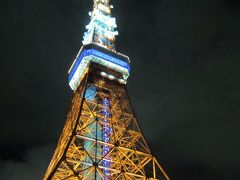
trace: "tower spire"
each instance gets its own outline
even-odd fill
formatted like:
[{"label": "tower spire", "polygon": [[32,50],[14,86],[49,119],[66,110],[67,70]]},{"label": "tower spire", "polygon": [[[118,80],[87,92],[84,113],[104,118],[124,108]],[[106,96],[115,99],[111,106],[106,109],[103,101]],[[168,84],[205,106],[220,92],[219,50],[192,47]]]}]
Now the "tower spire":
[{"label": "tower spire", "polygon": [[84,45],[88,44],[93,43],[97,44],[105,48],[115,51],[115,36],[118,35],[118,31],[116,30],[117,26],[116,24],[116,20],[111,14],[111,9],[114,7],[108,3],[111,0],[92,0],[94,1],[93,10],[92,12],[88,12],[91,18],[90,22],[86,27],[87,30],[84,34],[82,43]]}]

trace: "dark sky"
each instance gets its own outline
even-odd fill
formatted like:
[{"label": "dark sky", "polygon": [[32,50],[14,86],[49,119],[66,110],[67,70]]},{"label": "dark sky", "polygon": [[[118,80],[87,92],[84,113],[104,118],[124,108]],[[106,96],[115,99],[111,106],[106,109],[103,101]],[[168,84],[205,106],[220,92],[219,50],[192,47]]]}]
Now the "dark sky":
[{"label": "dark sky", "polygon": [[[115,7],[113,13],[117,19],[119,34],[117,43],[118,51],[130,56],[132,64],[132,73],[127,86],[143,131],[153,151],[171,178],[175,180],[235,180],[240,179],[240,83],[240,1],[233,0],[112,0]],[[72,94],[67,82],[67,72],[80,47],[85,25],[89,22],[88,11],[92,10],[92,0],[9,0],[2,3],[1,8],[0,73],[1,77],[0,86],[0,119],[1,123],[0,136],[0,179],[7,180],[26,180],[41,179],[49,163],[65,121],[70,105]]]}]

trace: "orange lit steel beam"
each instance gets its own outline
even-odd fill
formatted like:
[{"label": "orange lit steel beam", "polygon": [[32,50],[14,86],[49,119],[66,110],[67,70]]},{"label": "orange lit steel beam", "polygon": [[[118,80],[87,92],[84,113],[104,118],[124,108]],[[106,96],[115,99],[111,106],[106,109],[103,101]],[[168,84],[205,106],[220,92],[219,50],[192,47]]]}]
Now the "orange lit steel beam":
[{"label": "orange lit steel beam", "polygon": [[[144,155],[147,156],[152,157],[152,155],[139,151],[136,151],[132,149],[127,148],[120,146],[117,147],[126,151],[133,152],[135,152],[140,155]],[[80,135],[76,135],[77,137],[82,139],[91,141],[95,142],[95,139],[87,137]],[[109,143],[108,143],[98,140],[97,143],[110,146],[113,147],[116,145]]]},{"label": "orange lit steel beam", "polygon": [[170,179],[166,173],[163,169],[162,167],[156,159],[157,158],[153,157],[154,162],[156,163],[159,168],[166,178],[167,180],[171,180]]}]

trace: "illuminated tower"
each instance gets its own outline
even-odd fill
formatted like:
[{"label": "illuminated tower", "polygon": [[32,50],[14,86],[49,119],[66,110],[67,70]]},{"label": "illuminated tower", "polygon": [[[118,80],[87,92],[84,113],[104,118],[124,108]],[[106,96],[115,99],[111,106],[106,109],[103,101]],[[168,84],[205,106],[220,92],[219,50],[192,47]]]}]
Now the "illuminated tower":
[{"label": "illuminated tower", "polygon": [[90,13],[91,19],[90,23],[86,26],[87,30],[84,35],[83,40],[83,44],[72,65],[69,71],[69,84],[74,93],[71,108],[65,125],[52,159],[43,179],[66,180],[77,180],[81,179],[88,180],[110,180],[114,179],[119,180],[126,179],[161,179],[168,180],[169,178],[151,152],[149,147],[141,132],[125,87],[130,71],[130,62],[128,57],[117,52],[115,48],[115,36],[119,34],[116,30],[116,20],[111,15],[111,9],[113,6],[109,5],[109,0],[94,0],[94,7],[92,12]]}]

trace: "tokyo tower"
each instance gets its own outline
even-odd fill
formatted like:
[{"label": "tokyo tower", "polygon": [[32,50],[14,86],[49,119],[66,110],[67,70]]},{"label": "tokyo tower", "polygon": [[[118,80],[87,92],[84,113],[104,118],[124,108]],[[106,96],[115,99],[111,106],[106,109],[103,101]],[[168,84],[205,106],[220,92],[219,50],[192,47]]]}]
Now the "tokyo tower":
[{"label": "tokyo tower", "polygon": [[111,10],[113,6],[109,4],[109,0],[94,0],[93,11],[89,13],[91,18],[90,22],[86,27],[86,31],[82,40],[83,45],[77,55],[69,71],[69,85],[74,92],[74,96],[66,122],[50,164],[43,178],[45,180],[130,180],[134,179],[139,180],[169,180],[169,178],[156,158],[152,155],[149,147],[140,129],[130,100],[127,93],[126,88],[127,80],[130,74],[130,62],[128,57],[116,51],[115,44],[115,38],[118,33],[116,30],[117,27],[115,18],[111,14]]}]

